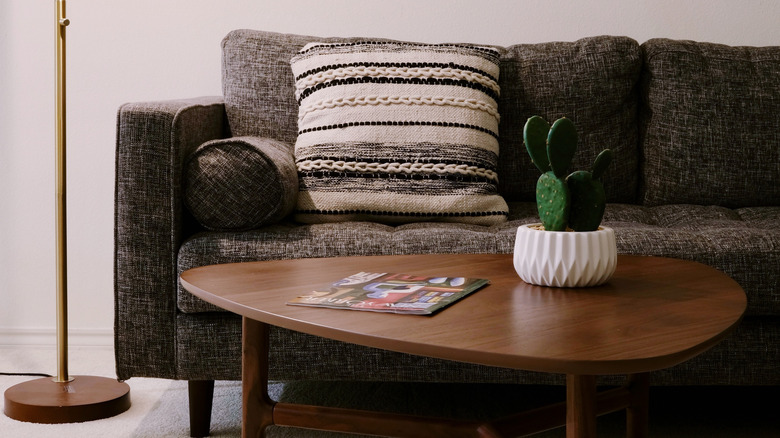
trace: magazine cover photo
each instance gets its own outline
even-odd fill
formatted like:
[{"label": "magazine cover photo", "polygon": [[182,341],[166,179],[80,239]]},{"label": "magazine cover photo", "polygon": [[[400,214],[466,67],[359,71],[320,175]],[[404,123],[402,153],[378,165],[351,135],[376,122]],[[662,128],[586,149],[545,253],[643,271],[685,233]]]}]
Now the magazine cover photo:
[{"label": "magazine cover photo", "polygon": [[430,315],[490,283],[486,279],[455,277],[429,277],[392,273],[377,273],[359,272],[291,300],[288,304],[293,305],[336,308],[385,312]]}]

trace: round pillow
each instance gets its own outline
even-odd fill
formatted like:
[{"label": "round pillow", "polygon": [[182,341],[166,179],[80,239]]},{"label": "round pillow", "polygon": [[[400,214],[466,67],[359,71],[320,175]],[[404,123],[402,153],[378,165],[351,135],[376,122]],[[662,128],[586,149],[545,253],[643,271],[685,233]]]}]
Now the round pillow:
[{"label": "round pillow", "polygon": [[252,137],[234,137],[205,142],[187,159],[184,169],[184,203],[196,220],[205,228],[211,230],[246,230],[277,222],[292,212],[296,202],[298,187],[297,171],[291,147],[285,143],[266,138]]}]

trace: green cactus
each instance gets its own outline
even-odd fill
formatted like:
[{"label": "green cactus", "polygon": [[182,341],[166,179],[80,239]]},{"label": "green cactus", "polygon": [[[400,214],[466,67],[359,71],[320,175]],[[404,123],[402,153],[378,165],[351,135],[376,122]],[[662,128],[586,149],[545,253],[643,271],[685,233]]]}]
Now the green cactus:
[{"label": "green cactus", "polygon": [[565,176],[576,148],[576,130],[569,119],[563,118],[556,121],[552,126],[539,116],[534,116],[527,121],[524,130],[524,138],[527,150],[533,161],[542,173],[537,183],[536,193],[538,213],[546,230],[553,231],[565,231],[568,225],[571,200],[568,186],[565,180]]},{"label": "green cactus", "polygon": [[536,189],[537,207],[540,218],[546,230],[551,231],[565,231],[567,227],[571,202],[570,195],[570,191],[565,180],[558,178],[553,171],[543,173],[538,180]]},{"label": "green cactus", "polygon": [[569,222],[569,227],[576,231],[592,231],[597,230],[602,220],[606,205],[606,197],[603,185],[599,179],[612,159],[612,151],[608,149],[601,152],[598,156],[591,171],[576,171],[569,175],[566,180],[571,194],[571,200]]},{"label": "green cactus", "polygon": [[543,174],[551,170],[550,164],[547,153],[547,139],[550,129],[550,124],[540,116],[534,116],[528,119],[524,127],[524,143],[532,161]]},{"label": "green cactus", "polygon": [[542,117],[536,116],[529,118],[524,129],[524,139],[527,150],[533,162],[542,173],[537,183],[536,192],[538,215],[547,231],[564,231],[568,228],[578,231],[593,231],[598,229],[604,214],[606,199],[603,186],[600,179],[613,158],[613,154],[609,149],[602,151],[596,159],[591,171],[576,171],[565,177],[576,149],[577,133],[574,124],[567,118],[557,119],[551,127]]},{"label": "green cactus", "polygon": [[577,134],[576,129],[572,121],[566,118],[562,118],[555,121],[551,127],[548,135],[547,144],[547,152],[551,167],[556,176],[561,179],[565,177],[572,160],[575,154],[577,145]]}]

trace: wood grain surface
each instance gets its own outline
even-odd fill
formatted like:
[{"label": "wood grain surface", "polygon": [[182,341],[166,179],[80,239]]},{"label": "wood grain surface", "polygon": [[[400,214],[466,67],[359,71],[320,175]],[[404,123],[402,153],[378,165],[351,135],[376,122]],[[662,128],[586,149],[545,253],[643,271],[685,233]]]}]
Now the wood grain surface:
[{"label": "wood grain surface", "polygon": [[[571,289],[534,286],[524,283],[513,270],[511,254],[448,254],[444,255],[373,256],[269,261],[206,266],[186,271],[181,276],[182,285],[194,295],[232,312],[273,325],[343,341],[408,353],[502,367],[571,374],[623,374],[643,372],[669,367],[695,356],[715,344],[737,325],[746,307],[746,297],[739,285],[722,272],[699,263],[662,257],[620,256],[616,273],[608,283],[600,287]],[[460,276],[488,278],[490,285],[432,316],[386,314],[360,311],[290,306],[285,303],[296,296],[360,271],[402,273],[435,276]]]}]

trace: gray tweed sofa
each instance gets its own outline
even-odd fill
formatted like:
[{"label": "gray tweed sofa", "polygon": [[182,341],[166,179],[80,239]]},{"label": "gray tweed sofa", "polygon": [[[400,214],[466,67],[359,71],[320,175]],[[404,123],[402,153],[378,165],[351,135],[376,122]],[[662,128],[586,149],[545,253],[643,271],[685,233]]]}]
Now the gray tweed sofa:
[{"label": "gray tweed sofa", "polygon": [[[118,111],[116,163],[115,252],[115,339],[118,378],[147,377],[190,380],[192,405],[210,409],[209,381],[240,379],[240,318],[192,297],[178,285],[178,274],[199,265],[242,261],[356,255],[418,253],[511,253],[517,225],[536,221],[533,187],[539,174],[522,147],[522,129],[527,117],[538,114],[550,120],[563,116],[573,119],[582,135],[573,168],[587,168],[597,152],[609,147],[616,157],[604,181],[609,202],[603,223],[615,229],[619,253],[667,256],[699,261],[724,271],[740,283],[748,296],[748,310],[737,332],[706,354],[673,368],[651,374],[656,385],[780,385],[780,73],[780,47],[751,48],[655,38],[640,45],[630,38],[603,36],[568,42],[516,45],[499,49],[500,67],[498,191],[508,205],[506,220],[490,225],[435,221],[389,224],[363,220],[301,224],[293,219],[298,182],[294,157],[298,111],[289,59],[309,41],[354,42],[238,29],[223,39],[223,96],[124,104]],[[272,333],[272,379],[410,380],[560,384],[560,376],[453,363],[348,345],[279,329]]]}]

